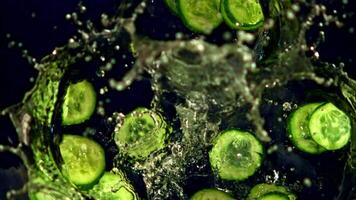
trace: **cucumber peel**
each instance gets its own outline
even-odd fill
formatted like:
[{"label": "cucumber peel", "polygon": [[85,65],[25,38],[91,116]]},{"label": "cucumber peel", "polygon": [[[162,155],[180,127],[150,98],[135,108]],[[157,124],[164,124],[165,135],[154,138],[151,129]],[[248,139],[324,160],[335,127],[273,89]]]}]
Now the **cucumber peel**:
[{"label": "cucumber peel", "polygon": [[232,197],[229,193],[225,192],[216,189],[210,188],[212,189],[204,189],[197,192],[189,199],[192,200],[233,200],[236,199]]},{"label": "cucumber peel", "polygon": [[286,195],[282,193],[276,192],[272,192],[267,194],[259,198],[259,200],[289,200],[289,197]]},{"label": "cucumber peel", "polygon": [[246,179],[255,173],[257,169],[261,166],[263,157],[263,149],[260,143],[251,133],[233,129],[222,132],[220,136],[218,136],[214,142],[214,145],[212,149],[209,154],[210,163],[214,171],[216,171],[220,178],[226,180],[235,180],[240,181]]},{"label": "cucumber peel", "polygon": [[102,147],[93,140],[82,136],[74,135],[64,135],[62,141],[59,146],[60,151],[63,161],[61,168],[63,175],[69,179],[75,185],[84,187],[92,184],[101,176],[105,169],[105,153]]},{"label": "cucumber peel", "polygon": [[86,80],[84,80],[77,83],[70,84],[67,89],[62,107],[62,125],[68,125],[79,124],[90,118],[93,113],[95,109],[96,103],[96,94],[94,88],[91,83]]},{"label": "cucumber peel", "polygon": [[125,154],[132,158],[137,159],[143,159],[147,157],[152,153],[161,149],[165,147],[165,141],[168,135],[172,132],[172,128],[169,126],[161,115],[145,108],[137,108],[125,117],[122,126],[115,130],[115,135],[114,139],[119,149]]},{"label": "cucumber peel", "polygon": [[311,103],[305,105],[301,107],[296,110],[289,116],[288,121],[287,129],[289,137],[294,145],[300,150],[307,153],[314,154],[319,154],[326,151],[326,149],[314,141],[310,134],[309,127],[309,120],[310,116],[314,111],[316,108],[323,104],[324,103]]},{"label": "cucumber peel", "polygon": [[312,114],[309,121],[309,128],[312,139],[327,150],[336,150],[341,148],[345,146],[348,142],[351,136],[351,121],[349,117],[341,110],[331,103],[327,103],[318,107]]}]

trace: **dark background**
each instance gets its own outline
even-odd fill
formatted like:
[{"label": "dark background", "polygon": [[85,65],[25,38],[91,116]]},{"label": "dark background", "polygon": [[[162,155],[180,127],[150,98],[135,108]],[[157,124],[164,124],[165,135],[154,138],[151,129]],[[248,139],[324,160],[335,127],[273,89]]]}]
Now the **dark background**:
[{"label": "dark background", "polygon": [[[77,29],[74,24],[64,18],[66,14],[78,11],[78,0],[0,0],[0,110],[20,101],[23,97],[24,93],[30,89],[33,85],[33,79],[37,76],[37,72],[22,55],[25,49],[34,58],[38,61],[44,56],[50,53],[54,48],[66,44],[69,38],[75,34]],[[341,0],[336,1],[323,1],[332,8],[338,10],[340,19],[344,12],[349,13],[343,21],[345,22],[345,28],[337,29],[333,26],[326,29],[326,40],[320,47],[319,52],[322,60],[329,61],[338,63],[342,60],[345,64],[345,68],[354,79],[355,77],[355,62],[353,58],[356,53],[356,28],[355,24],[356,18],[354,11],[356,8],[354,1],[350,0],[348,4],[343,4]],[[147,9],[144,17],[138,20],[138,31],[155,39],[171,39],[178,30],[187,33],[187,37],[193,37],[197,35],[190,33],[175,16],[171,15],[167,9],[163,6],[163,0],[154,0],[150,5],[159,9]],[[9,187],[19,187],[24,180],[23,169],[18,167],[21,162],[15,156],[5,153],[0,153],[0,199],[3,199],[5,190]],[[91,19],[95,24],[99,24],[101,13],[114,14],[121,0],[91,0],[83,2],[88,11],[82,16],[86,19]],[[8,117],[0,117],[0,144],[16,145],[16,133]],[[223,25],[211,36],[207,39],[211,41],[221,41],[221,31],[228,29]],[[13,40],[16,47],[9,48]],[[314,33],[310,33],[311,39]]]}]

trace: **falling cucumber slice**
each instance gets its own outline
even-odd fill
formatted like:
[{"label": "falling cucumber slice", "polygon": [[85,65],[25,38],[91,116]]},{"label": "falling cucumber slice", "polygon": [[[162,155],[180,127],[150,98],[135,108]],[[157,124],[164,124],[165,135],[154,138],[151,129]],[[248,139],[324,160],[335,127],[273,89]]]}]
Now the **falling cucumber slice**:
[{"label": "falling cucumber slice", "polygon": [[247,200],[259,200],[263,197],[269,194],[273,194],[277,193],[285,195],[288,197],[287,200],[296,200],[296,196],[295,195],[288,191],[288,189],[282,186],[278,186],[273,184],[260,183],[262,184],[255,185],[250,191],[246,199]]},{"label": "falling cucumber slice", "polygon": [[84,80],[77,83],[70,84],[67,89],[64,99],[62,110],[62,125],[68,125],[79,124],[90,118],[93,113],[95,109],[96,103],[96,94],[94,88],[90,82]]},{"label": "falling cucumber slice", "polygon": [[105,172],[98,182],[92,189],[90,189],[88,193],[92,196],[97,200],[137,200],[137,196],[134,191],[133,188],[130,183],[128,183],[122,172],[115,174],[109,172]]},{"label": "falling cucumber slice", "polygon": [[161,115],[153,111],[149,110],[145,108],[137,108],[126,116],[124,119],[122,126],[115,130],[115,141],[120,151],[132,158],[137,159],[144,159],[152,153],[161,149],[165,147],[165,141],[168,136],[172,131],[171,127],[169,126]]},{"label": "falling cucumber slice", "polygon": [[190,199],[191,200],[236,200],[230,194],[216,189],[204,189],[195,193]]},{"label": "falling cucumber slice", "polygon": [[246,179],[255,173],[257,169],[261,166],[263,154],[263,150],[262,146],[258,140],[250,133],[238,130],[227,130],[215,139],[213,148],[209,153],[210,163],[214,171],[219,175],[221,179],[230,180],[235,180],[240,181]]},{"label": "falling cucumber slice", "polygon": [[348,142],[351,136],[351,120],[346,114],[331,103],[327,103],[318,107],[312,114],[309,121],[309,128],[311,136],[315,142],[322,146],[328,150],[336,150],[341,148],[345,146]]},{"label": "falling cucumber slice", "polygon": [[225,14],[223,14],[224,20],[230,27],[234,29],[247,30],[253,30],[258,28],[262,26],[264,21],[264,16],[261,5],[260,4],[258,0],[221,0],[221,5],[222,9],[220,10],[224,10]]},{"label": "falling cucumber slice", "polygon": [[220,25],[223,20],[221,15],[219,11],[220,0],[178,0],[178,5],[179,11],[181,18],[185,24],[188,28],[195,32],[206,34],[210,34],[216,27]]},{"label": "falling cucumber slice", "polygon": [[289,200],[289,197],[286,195],[282,193],[276,192],[271,192],[273,193],[269,193],[259,198],[258,200]]},{"label": "falling cucumber slice", "polygon": [[311,136],[309,129],[309,120],[310,116],[314,111],[316,108],[323,104],[324,103],[311,103],[305,105],[301,107],[296,110],[289,116],[288,121],[287,132],[288,130],[289,137],[294,145],[299,149],[304,152],[312,154],[319,154],[325,151],[326,151],[326,149],[315,142]]},{"label": "falling cucumber slice", "polygon": [[221,1],[220,11],[222,16],[225,23],[226,24],[231,28],[234,29],[236,29],[236,22],[232,21],[232,20],[228,15],[226,12],[225,8],[224,4],[223,6],[224,1]]},{"label": "falling cucumber slice", "polygon": [[173,14],[179,16],[178,5],[177,0],[164,0],[164,1],[167,6],[172,12]]},{"label": "falling cucumber slice", "polygon": [[105,167],[105,154],[103,148],[98,144],[94,141],[85,137],[76,135],[64,135],[61,144],[59,145],[60,151],[63,161],[61,168],[63,175],[69,179],[73,184],[80,186],[87,186],[91,184],[97,180],[101,176],[104,171]]}]

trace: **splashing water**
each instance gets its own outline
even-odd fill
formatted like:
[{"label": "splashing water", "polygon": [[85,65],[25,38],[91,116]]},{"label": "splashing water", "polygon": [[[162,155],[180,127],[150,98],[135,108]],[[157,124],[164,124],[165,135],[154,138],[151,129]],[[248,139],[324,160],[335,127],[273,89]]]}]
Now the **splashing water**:
[{"label": "splashing water", "polygon": [[[302,155],[291,147],[284,135],[284,123],[286,116],[292,109],[292,105],[297,105],[314,100],[327,100],[333,102],[348,113],[353,122],[353,133],[355,133],[356,82],[348,76],[341,66],[319,60],[319,54],[316,49],[323,39],[319,36],[311,46],[305,37],[318,18],[325,25],[342,23],[334,16],[328,14],[328,10],[324,5],[304,2],[296,3],[291,6],[280,4],[277,10],[269,10],[271,17],[267,21],[264,28],[255,34],[238,31],[234,42],[220,45],[207,42],[206,38],[183,39],[179,36],[173,41],[154,40],[137,33],[136,22],[150,6],[148,2],[144,1],[137,5],[122,3],[119,10],[131,10],[135,7],[130,17],[102,15],[101,22],[105,28],[101,31],[95,30],[90,22],[84,29],[77,15],[73,14],[66,16],[79,25],[78,35],[70,39],[67,45],[57,48],[34,66],[39,72],[34,88],[26,94],[22,102],[6,109],[1,113],[9,115],[16,129],[20,142],[17,148],[0,145],[0,151],[9,151],[19,156],[27,167],[28,181],[21,190],[12,190],[8,192],[8,198],[15,198],[18,194],[26,192],[46,191],[58,199],[88,199],[90,195],[73,186],[60,172],[61,157],[58,148],[63,132],[73,131],[60,126],[61,107],[65,87],[73,80],[93,79],[100,96],[94,120],[88,122],[83,134],[93,137],[107,149],[110,165],[123,171],[142,199],[186,199],[199,189],[206,187],[215,187],[232,192],[237,198],[243,198],[254,184],[264,181],[283,184],[294,190],[297,194],[308,195],[310,185],[314,185],[314,191],[324,191],[333,186],[328,186],[330,179],[321,164],[332,161],[343,176],[333,189],[338,195],[338,199],[342,199],[356,188],[345,184],[356,180],[356,135],[352,134],[351,145],[346,150],[321,157],[317,159]],[[114,127],[121,123],[124,116],[131,108],[105,106],[105,102],[111,105],[118,98],[112,96],[135,90],[137,83],[148,80],[153,97],[147,104],[159,111],[168,119],[174,130],[167,142],[168,146],[145,160],[137,161],[129,160],[117,150],[112,138]],[[233,183],[220,180],[211,172],[207,155],[213,140],[219,132],[229,128],[239,128],[249,130],[267,147],[267,160],[258,174],[246,182]],[[306,88],[310,88],[310,94],[295,94]],[[127,64],[116,70],[120,61]],[[337,191],[340,184],[345,188]]]}]

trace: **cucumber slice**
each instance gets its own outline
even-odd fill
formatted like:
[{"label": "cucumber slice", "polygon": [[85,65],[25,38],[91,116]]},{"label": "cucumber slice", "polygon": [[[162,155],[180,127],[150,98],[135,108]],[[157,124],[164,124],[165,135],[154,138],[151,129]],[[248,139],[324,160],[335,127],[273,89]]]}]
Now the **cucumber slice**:
[{"label": "cucumber slice", "polygon": [[235,22],[233,22],[226,12],[225,7],[223,4],[224,2],[225,1],[221,0],[220,7],[220,11],[222,16],[225,23],[226,24],[231,28],[234,29],[236,29],[236,25]]},{"label": "cucumber slice", "polygon": [[289,136],[289,137],[294,145],[299,149],[304,152],[312,154],[319,154],[327,150],[314,141],[310,134],[309,127],[309,120],[310,116],[314,111],[316,108],[323,104],[324,103],[311,103],[305,105],[301,107],[296,110],[289,116],[287,129]]},{"label": "cucumber slice", "polygon": [[228,193],[215,189],[204,189],[195,193],[190,199],[191,200],[233,200],[236,198],[234,198]]},{"label": "cucumber slice", "polygon": [[109,172],[105,172],[98,182],[93,188],[89,190],[89,194],[94,197],[95,197],[96,200],[136,200],[137,196],[134,191],[133,188],[127,181],[122,173],[114,174]]},{"label": "cucumber slice", "polygon": [[167,6],[172,12],[173,14],[179,16],[178,7],[178,5],[177,0],[164,0],[164,1]]},{"label": "cucumber slice", "polygon": [[85,137],[81,136],[73,135],[64,135],[61,144],[59,145],[60,151],[63,161],[62,167],[62,171],[63,175],[69,179],[73,184],[80,186],[86,186],[91,184],[97,180],[101,176],[104,171],[105,167],[105,153],[102,147],[94,141]]},{"label": "cucumber slice", "polygon": [[326,104],[319,106],[312,114],[309,121],[309,129],[312,137],[314,141],[325,148],[329,150],[336,150],[341,148],[345,146],[348,142],[351,136],[351,120],[346,114],[331,103],[326,103]]},{"label": "cucumber slice", "polygon": [[210,34],[216,27],[220,25],[223,19],[219,11],[220,4],[220,0],[178,0],[178,5],[179,11],[181,18],[186,26],[191,30],[195,32],[206,34]]},{"label": "cucumber slice", "polygon": [[258,0],[222,0],[221,6],[222,6],[225,11],[225,16],[224,20],[228,22],[227,24],[230,25],[229,21],[233,22],[233,26],[231,28],[235,29],[246,30],[253,30],[258,28],[262,26],[264,21],[264,17],[263,13],[262,8]]},{"label": "cucumber slice", "polygon": [[214,171],[216,171],[221,178],[227,180],[243,180],[249,177],[254,174],[257,169],[261,166],[263,154],[263,150],[262,146],[258,140],[250,133],[238,130],[226,130],[214,141],[214,145],[212,149],[209,153],[210,163]]},{"label": "cucumber slice", "polygon": [[96,94],[94,88],[90,82],[84,80],[78,83],[70,84],[68,87],[64,98],[64,102],[62,108],[62,125],[68,125],[79,124],[86,120],[90,118],[93,113],[95,109],[96,103]]},{"label": "cucumber slice", "polygon": [[282,193],[276,192],[272,192],[270,193],[269,193],[259,198],[259,200],[289,200],[289,197],[286,195]]},{"label": "cucumber slice", "polygon": [[126,116],[122,125],[120,128],[115,130],[115,141],[120,151],[132,158],[137,159],[143,159],[147,157],[152,153],[165,147],[165,141],[167,137],[172,131],[171,127],[167,124],[161,115],[145,108],[137,108]]},{"label": "cucumber slice", "polygon": [[289,200],[296,200],[296,196],[288,191],[285,187],[272,184],[260,183],[262,184],[255,185],[250,191],[247,198],[245,199],[250,200],[258,200],[262,197],[268,194],[277,192],[282,194],[287,195]]}]

